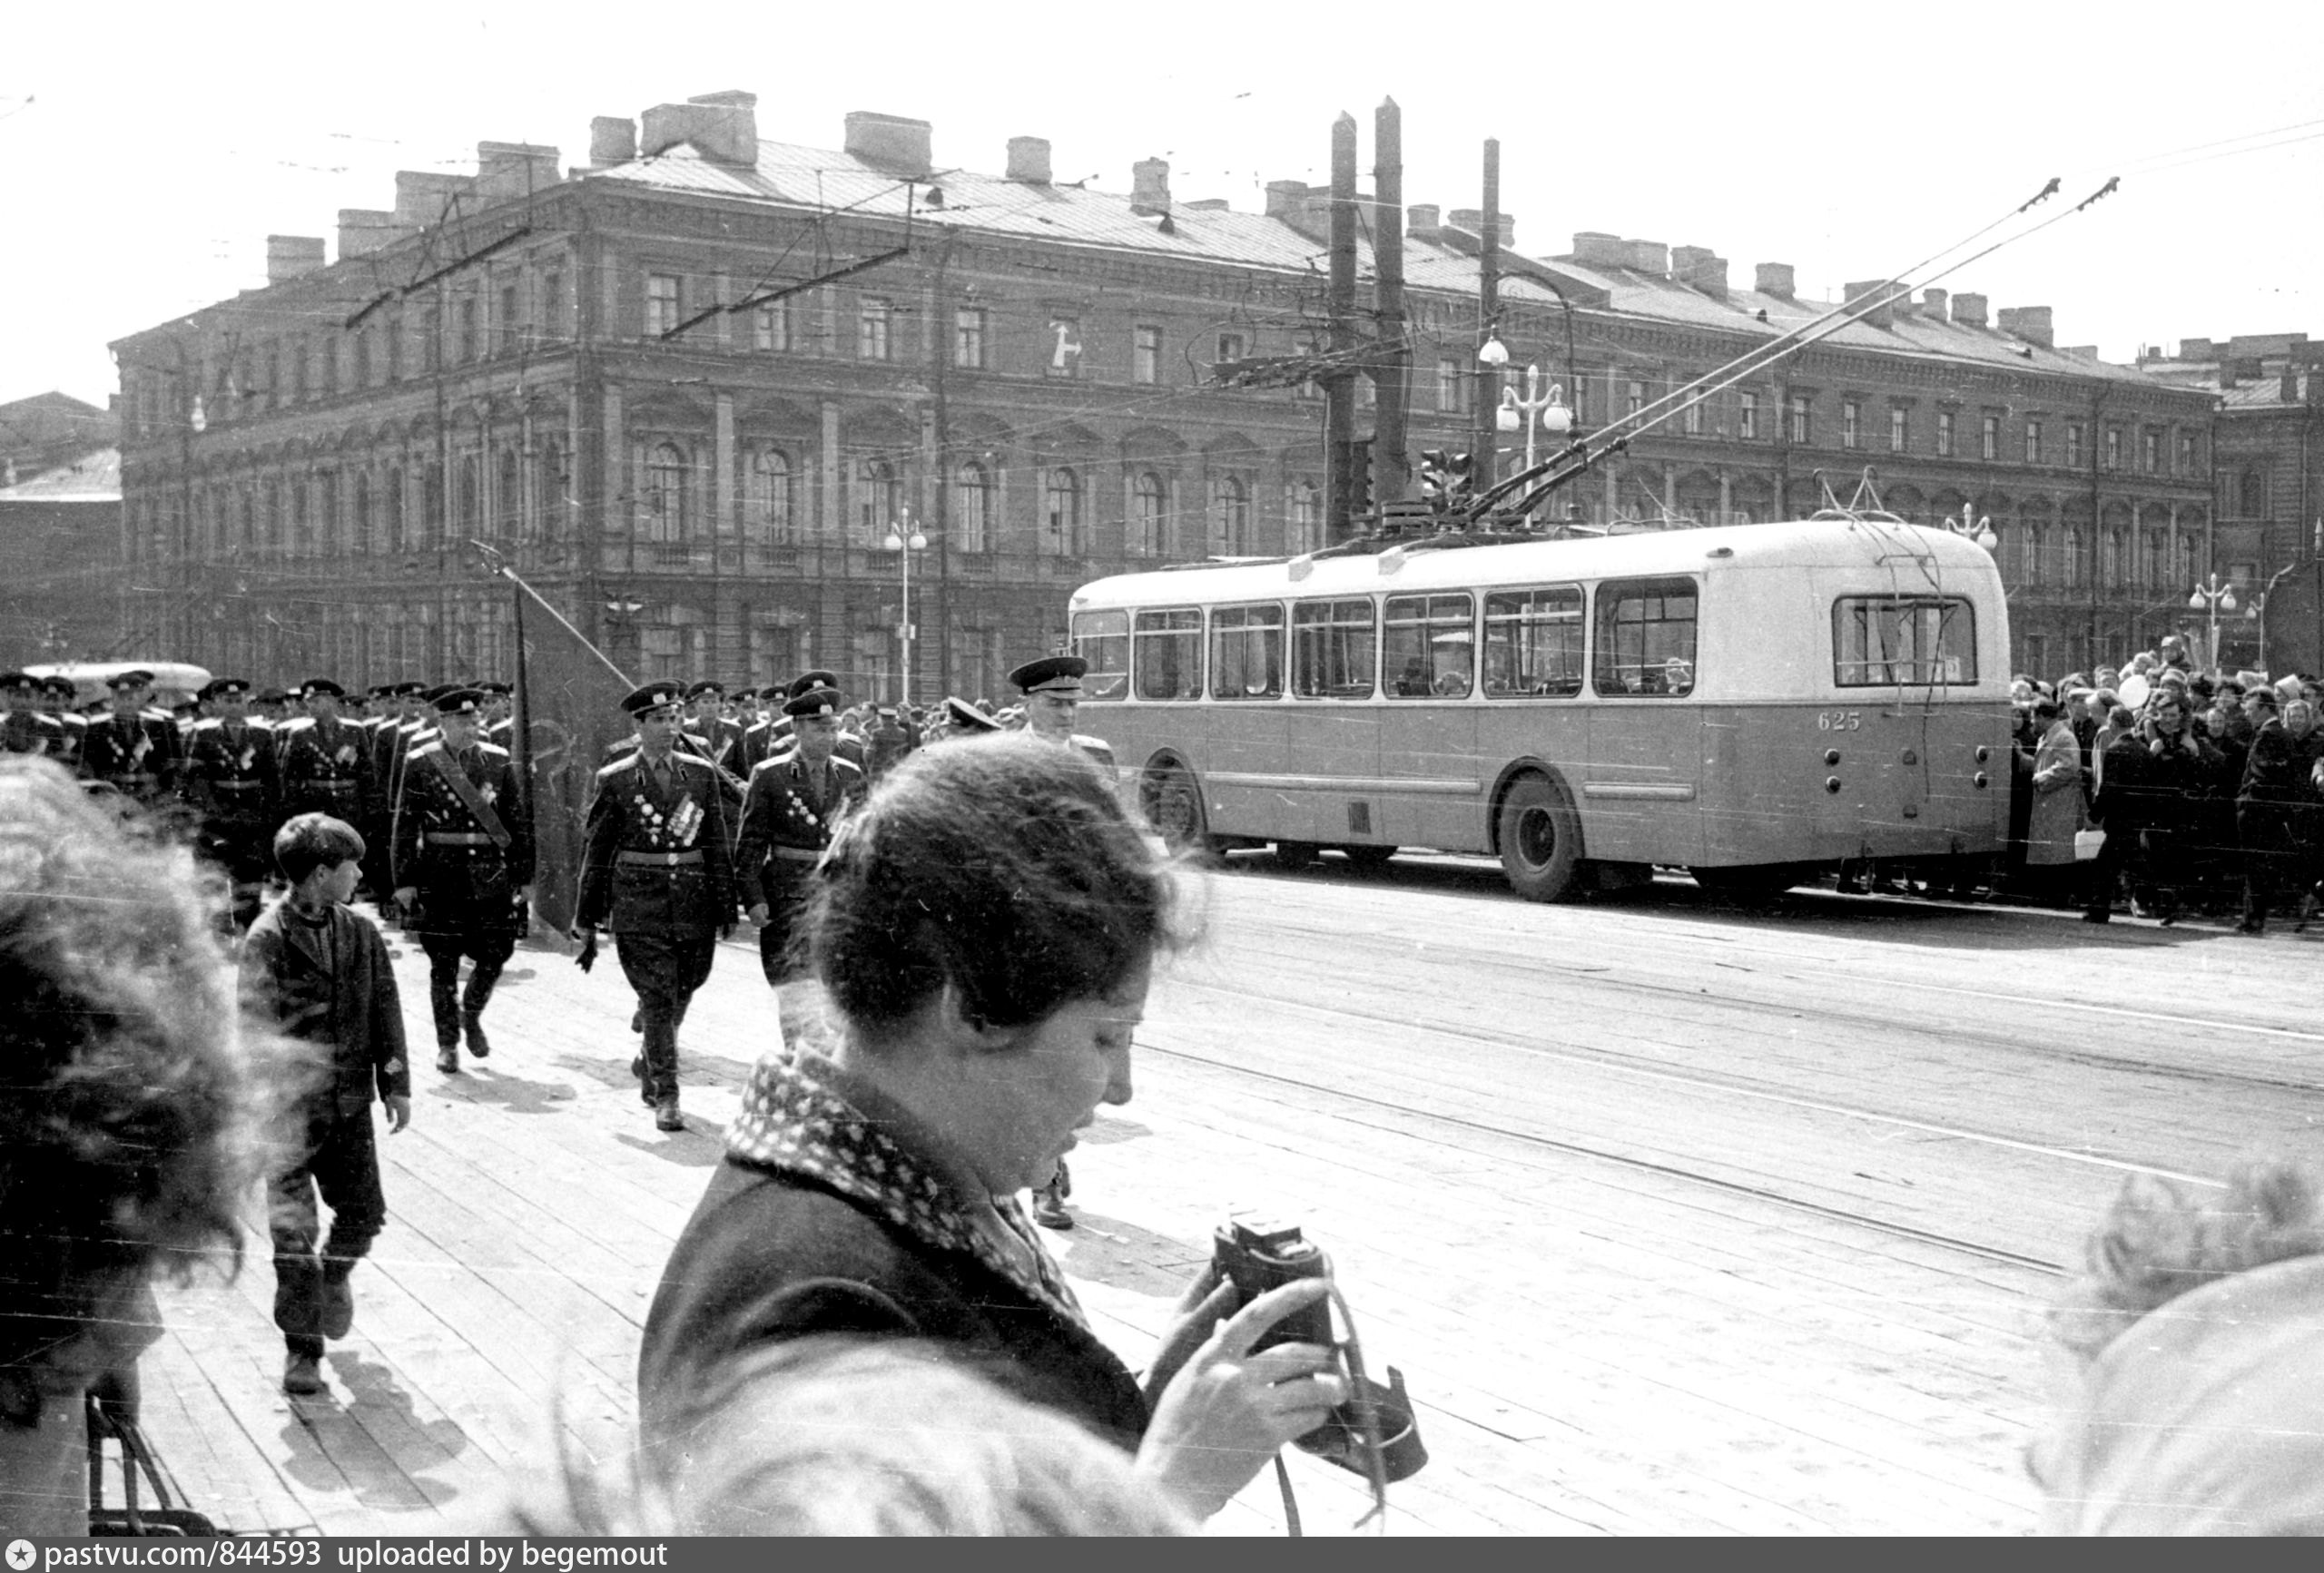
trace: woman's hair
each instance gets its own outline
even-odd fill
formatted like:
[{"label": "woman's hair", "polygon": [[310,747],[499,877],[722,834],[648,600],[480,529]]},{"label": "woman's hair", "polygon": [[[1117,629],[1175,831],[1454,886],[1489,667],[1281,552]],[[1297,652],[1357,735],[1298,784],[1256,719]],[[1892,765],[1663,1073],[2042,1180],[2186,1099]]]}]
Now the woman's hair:
[{"label": "woman's hair", "polygon": [[182,1273],[212,1250],[240,1251],[235,1206],[254,1155],[230,969],[212,939],[212,909],[187,850],[147,838],[93,803],[72,779],[44,759],[0,759],[0,1366],[25,1366],[88,1329],[101,1302],[155,1265]]},{"label": "woman's hair", "polygon": [[2088,1361],[2137,1318],[2207,1283],[2279,1261],[2324,1253],[2324,1179],[2312,1165],[2269,1159],[2247,1164],[2235,1170],[2224,1193],[2153,1175],[2132,1175],[2086,1245],[2084,1268],[2050,1314],[2057,1342]]},{"label": "woman's hair", "polygon": [[273,858],[287,880],[297,886],[317,870],[362,859],[367,850],[362,836],[348,822],[322,812],[310,812],[292,817],[279,829],[272,841]]},{"label": "woman's hair", "polygon": [[975,1371],[958,1347],[917,1341],[825,1335],[763,1345],[738,1358],[728,1380],[665,1439],[632,1460],[625,1476],[604,1480],[569,1455],[558,1477],[517,1496],[509,1532],[560,1536],[1004,1536],[1179,1535],[1194,1532],[1193,1520],[1135,1470],[1131,1455],[1059,1414],[1027,1402]]},{"label": "woman's hair", "polygon": [[1173,870],[1117,802],[1110,781],[1076,750],[1028,733],[970,738],[914,753],[891,771],[838,830],[815,874],[802,939],[838,1011],[876,1036],[911,1019],[950,984],[970,1024],[1008,1029],[1042,1020],[1071,1000],[1108,996],[1160,951],[1175,950],[1191,940]]}]

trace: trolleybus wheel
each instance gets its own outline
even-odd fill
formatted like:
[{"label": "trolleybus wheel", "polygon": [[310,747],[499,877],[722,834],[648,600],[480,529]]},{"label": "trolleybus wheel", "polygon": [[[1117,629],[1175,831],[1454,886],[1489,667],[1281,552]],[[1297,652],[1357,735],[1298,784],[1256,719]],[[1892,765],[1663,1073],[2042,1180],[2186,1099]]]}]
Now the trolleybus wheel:
[{"label": "trolleybus wheel", "polygon": [[1500,858],[1512,890],[1527,900],[1559,901],[1572,891],[1581,853],[1580,823],[1569,794],[1561,784],[1542,775],[1530,774],[1514,782],[1502,801],[1498,817]]},{"label": "trolleybus wheel", "polygon": [[1279,866],[1286,870],[1297,870],[1313,867],[1318,860],[1320,850],[1315,843],[1280,841],[1275,843],[1275,860]]},{"label": "trolleybus wheel", "polygon": [[1206,816],[1198,785],[1190,771],[1174,762],[1147,769],[1142,797],[1149,822],[1172,852],[1208,860],[1215,849],[1206,830]]},{"label": "trolleybus wheel", "polygon": [[1353,866],[1360,870],[1374,870],[1384,867],[1393,856],[1398,849],[1393,846],[1365,843],[1343,846],[1341,850]]},{"label": "trolleybus wheel", "polygon": [[1816,877],[1815,866],[1779,862],[1776,864],[1691,868],[1687,870],[1699,887],[1708,891],[1736,897],[1772,897]]}]

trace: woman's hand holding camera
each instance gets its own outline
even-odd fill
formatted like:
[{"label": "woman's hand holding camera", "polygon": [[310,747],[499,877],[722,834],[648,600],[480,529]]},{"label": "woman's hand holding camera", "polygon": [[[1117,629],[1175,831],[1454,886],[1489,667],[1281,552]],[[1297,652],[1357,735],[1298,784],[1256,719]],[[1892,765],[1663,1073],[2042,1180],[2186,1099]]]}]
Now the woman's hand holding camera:
[{"label": "woman's hand holding camera", "polygon": [[1236,1291],[1207,1272],[1180,1303],[1181,1313],[1166,1334],[1148,1386],[1159,1395],[1138,1455],[1138,1468],[1196,1513],[1206,1517],[1223,1507],[1283,1445],[1321,1426],[1349,1396],[1346,1382],[1335,1372],[1334,1351],[1308,1343],[1281,1343],[1254,1352],[1254,1345],[1285,1315],[1326,1299],[1330,1285],[1323,1279],[1305,1280],[1270,1290],[1227,1316]]}]

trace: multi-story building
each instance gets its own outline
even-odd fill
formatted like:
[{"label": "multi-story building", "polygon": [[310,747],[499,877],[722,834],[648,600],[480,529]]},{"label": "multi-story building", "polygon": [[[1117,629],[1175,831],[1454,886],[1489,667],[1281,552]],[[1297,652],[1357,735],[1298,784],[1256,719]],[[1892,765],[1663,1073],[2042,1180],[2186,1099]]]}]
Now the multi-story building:
[{"label": "multi-story building", "polygon": [[2141,352],[2138,369],[2162,384],[2209,393],[2218,400],[2215,461],[2218,572],[2235,590],[2238,605],[2221,619],[2221,658],[2234,665],[2324,673],[2324,346],[2311,341],[2303,332],[2181,340],[2176,355],[2155,349]]},{"label": "multi-story building", "polygon": [[[1311,388],[1236,388],[1218,368],[1324,348],[1325,192],[1275,182],[1262,214],[1173,199],[1162,161],[1138,163],[1127,197],[1054,180],[1047,142],[1012,139],[1000,177],[936,168],[926,123],[854,113],[837,152],[760,141],[750,94],[721,93],[595,123],[590,162],[560,175],[554,148],[483,143],[476,175],[400,174],[393,211],[341,211],[336,261],[319,238],[273,237],[266,287],[122,341],[131,620],[142,645],[260,678],[330,666],[346,679],[507,669],[509,600],[467,545],[483,541],[635,673],[766,681],[812,664],[837,668],[858,693],[894,693],[908,626],[914,690],[997,693],[1003,670],[1059,637],[1070,587],[1098,575],[1210,555],[1292,553],[1324,544],[1323,398]],[[1915,517],[1989,516],[2013,586],[2021,664],[2049,670],[2116,654],[2162,624],[2160,585],[2209,563],[2209,399],[2052,346],[2045,308],[1986,320],[1980,298],[1898,302],[1689,408],[1590,477],[1568,500],[1584,517],[1768,518],[1817,506],[1820,469],[1845,500],[1869,464],[1890,506]],[[1489,332],[1567,383],[1587,429],[1822,314],[1794,296],[1788,268],[1762,264],[1753,290],[1730,290],[1717,256],[1584,234],[1567,258],[1521,258],[1502,218],[1498,317],[1479,321],[1480,213],[1413,206],[1404,229],[1410,325],[1400,342],[1415,447],[1464,447],[1478,427],[1476,349]]]}]

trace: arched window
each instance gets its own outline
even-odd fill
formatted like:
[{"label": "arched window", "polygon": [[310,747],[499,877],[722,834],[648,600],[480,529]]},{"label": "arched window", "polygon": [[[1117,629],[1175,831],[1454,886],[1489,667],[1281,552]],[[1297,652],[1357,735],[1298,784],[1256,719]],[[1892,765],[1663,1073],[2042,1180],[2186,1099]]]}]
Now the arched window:
[{"label": "arched window", "polygon": [[1130,556],[1153,556],[1161,555],[1165,548],[1165,517],[1167,509],[1167,489],[1161,477],[1151,470],[1140,472],[1134,480],[1127,546]]},{"label": "arched window", "polygon": [[790,545],[793,538],[793,471],[789,458],[779,447],[761,447],[749,451],[744,477],[743,527],[746,540],[768,546]]},{"label": "arched window", "polygon": [[2029,525],[2021,532],[2022,550],[2021,577],[2024,584],[2036,587],[2043,583],[2047,570],[2046,556],[2050,546],[2046,530],[2039,525]]},{"label": "arched window", "polygon": [[859,462],[857,477],[859,544],[876,547],[900,516],[902,505],[902,487],[893,467],[883,459],[867,458]]},{"label": "arched window", "polygon": [[404,483],[404,474],[399,467],[389,466],[381,477],[379,519],[381,549],[388,553],[400,552],[406,548]]},{"label": "arched window", "polygon": [[2137,578],[2138,585],[2144,589],[2157,589],[2163,584],[2166,563],[2165,554],[2166,539],[2164,533],[2158,530],[2143,531]]},{"label": "arched window", "polygon": [[2115,529],[2105,530],[2101,538],[2101,556],[2099,587],[2103,589],[2119,587],[2122,581],[2122,532]]},{"label": "arched window", "polygon": [[644,538],[653,542],[677,543],[684,540],[688,535],[687,501],[688,460],[684,450],[673,442],[657,443],[648,453],[640,510]]},{"label": "arched window", "polygon": [[359,468],[353,474],[351,493],[353,545],[357,554],[368,554],[376,550],[373,477],[368,468]]},{"label": "arched window", "polygon": [[1311,481],[1300,477],[1287,487],[1285,550],[1294,555],[1311,552],[1323,546],[1323,513],[1321,489]]},{"label": "arched window", "polygon": [[2062,583],[2068,587],[2080,587],[2083,582],[2085,542],[2080,528],[2069,527],[2064,534],[2063,553]]},{"label": "arched window", "polygon": [[1087,552],[1082,537],[1081,490],[1078,475],[1072,469],[1060,467],[1048,470],[1044,484],[1042,531],[1042,549],[1063,555],[1079,555]]},{"label": "arched window", "polygon": [[990,550],[991,480],[982,464],[970,460],[961,464],[954,475],[950,500],[950,524],[954,546],[960,552],[981,554]]},{"label": "arched window", "polygon": [[521,456],[517,447],[512,444],[502,447],[499,457],[495,514],[495,525],[497,532],[511,538],[521,536],[525,532],[525,515],[523,504]]},{"label": "arched window", "polygon": [[566,475],[565,450],[560,440],[551,437],[539,443],[536,470],[535,502],[532,523],[537,538],[555,538],[566,512]]},{"label": "arched window", "polygon": [[2178,584],[2191,585],[2196,580],[2196,537],[2191,534],[2182,534],[2177,539],[2177,558],[2178,571],[2175,577]]},{"label": "arched window", "polygon": [[469,453],[460,456],[456,473],[456,506],[458,526],[464,539],[483,534],[483,506],[481,468],[478,455]]},{"label": "arched window", "polygon": [[2266,489],[2262,475],[2257,469],[2242,471],[2239,477],[2238,496],[2238,513],[2244,518],[2258,518],[2266,512]]},{"label": "arched window", "polygon": [[1209,490],[1209,550],[1215,555],[1246,555],[1249,549],[1250,518],[1247,488],[1239,477],[1230,474],[1213,477]]}]

